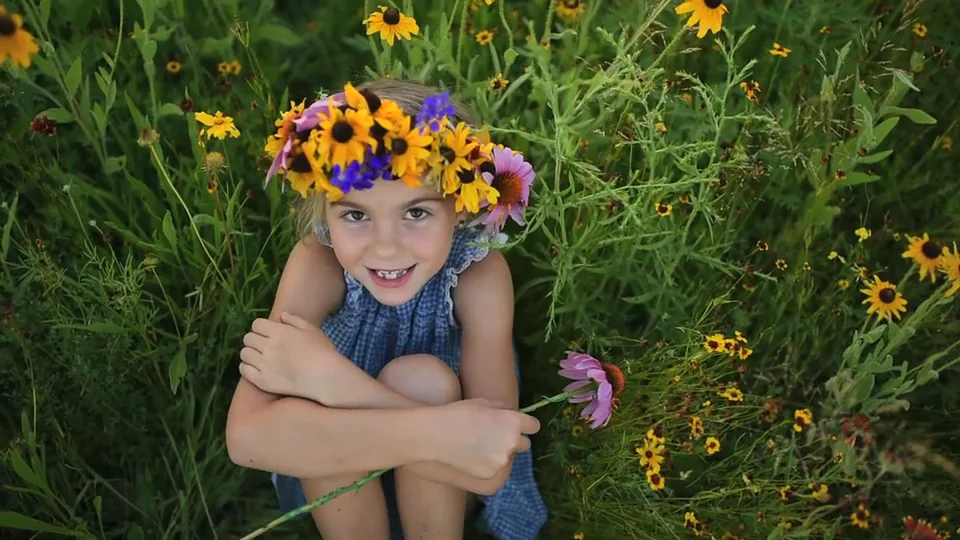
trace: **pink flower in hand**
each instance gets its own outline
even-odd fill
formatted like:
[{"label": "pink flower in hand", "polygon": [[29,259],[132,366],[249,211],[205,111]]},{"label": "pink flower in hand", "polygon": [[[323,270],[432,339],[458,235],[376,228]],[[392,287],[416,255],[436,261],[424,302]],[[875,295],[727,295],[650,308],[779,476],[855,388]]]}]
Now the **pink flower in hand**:
[{"label": "pink flower in hand", "polygon": [[568,351],[568,357],[560,363],[561,367],[559,374],[575,381],[564,387],[564,393],[584,388],[584,392],[575,394],[569,399],[570,403],[588,403],[582,412],[580,417],[591,420],[590,426],[594,429],[607,425],[612,414],[614,403],[624,387],[624,376],[621,370],[615,365],[601,362],[587,354]]}]

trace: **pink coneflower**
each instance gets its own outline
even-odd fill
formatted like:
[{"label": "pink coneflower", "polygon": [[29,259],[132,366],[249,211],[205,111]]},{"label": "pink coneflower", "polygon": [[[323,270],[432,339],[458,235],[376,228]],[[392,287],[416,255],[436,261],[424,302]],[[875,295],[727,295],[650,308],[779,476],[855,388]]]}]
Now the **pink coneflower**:
[{"label": "pink coneflower", "polygon": [[607,363],[603,363],[587,354],[568,351],[568,357],[560,363],[559,375],[575,380],[564,388],[564,392],[568,392],[583,388],[595,382],[597,385],[573,396],[569,399],[570,403],[589,402],[582,412],[580,417],[591,420],[591,428],[595,429],[608,423],[611,416],[614,401],[624,388],[624,376],[622,372],[617,366]]},{"label": "pink coneflower", "polygon": [[483,222],[491,231],[499,232],[503,228],[508,216],[520,225],[524,225],[523,212],[528,203],[530,188],[535,176],[532,165],[526,161],[522,155],[506,147],[502,148],[495,147],[492,152],[492,157],[496,172],[492,174],[487,172],[482,173],[483,179],[500,193],[497,202],[493,205]]}]

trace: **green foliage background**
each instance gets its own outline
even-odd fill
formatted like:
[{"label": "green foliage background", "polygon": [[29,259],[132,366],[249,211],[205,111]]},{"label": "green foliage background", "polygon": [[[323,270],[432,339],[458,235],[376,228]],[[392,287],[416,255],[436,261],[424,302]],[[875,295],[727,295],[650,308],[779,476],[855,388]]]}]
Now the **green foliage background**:
[{"label": "green foliage background", "polygon": [[[539,171],[526,230],[516,230],[508,253],[517,285],[517,337],[523,353],[524,402],[560,391],[556,362],[572,347],[622,367],[628,382],[611,425],[583,435],[574,410],[543,408],[544,431],[535,441],[539,479],[552,516],[543,538],[682,538],[696,534],[683,520],[692,511],[712,537],[902,538],[901,517],[913,513],[950,532],[960,526],[956,426],[957,297],[943,299],[943,280],[922,283],[906,258],[906,235],[926,234],[947,244],[960,240],[960,203],[954,183],[958,110],[958,5],[937,1],[728,0],[723,33],[698,40],[673,11],[679,1],[594,1],[572,22],[543,0],[478,2],[448,0],[400,5],[420,23],[420,36],[388,48],[360,24],[374,3],[181,0],[29,0],[9,4],[44,47],[29,70],[0,70],[0,225],[0,456],[0,524],[6,537],[157,538],[240,537],[278,515],[268,476],[230,464],[223,443],[224,416],[237,379],[237,350],[251,320],[268,312],[283,263],[295,237],[289,213],[292,192],[263,188],[263,143],[286,104],[377,75],[416,79],[449,88],[475,107],[496,137],[525,153]],[[859,267],[896,284],[909,302],[905,321],[887,327],[866,319]],[[194,110],[232,115],[243,135],[207,146],[225,155],[229,168],[217,174],[209,168],[187,100]],[[656,424],[666,431],[665,490],[652,492],[633,449]],[[745,332],[755,353],[741,362],[702,350],[704,334]],[[723,450],[709,457],[687,428],[690,415],[700,416]],[[816,425],[800,434],[791,429],[794,409],[810,408]],[[851,447],[842,428],[857,412],[869,420]],[[31,130],[31,122],[45,114],[59,124],[52,138]],[[869,530],[852,527],[849,516],[862,503],[871,513]],[[832,501],[813,501],[808,485],[828,483]],[[290,539],[311,529],[303,520],[274,532]],[[716,394],[735,383],[747,397],[731,404]],[[760,102],[747,101],[739,82],[758,81]],[[492,45],[480,46],[474,32],[499,28]],[[500,71],[511,82],[505,91],[493,91],[488,82]],[[216,65],[237,59],[240,75],[219,75]],[[768,53],[776,41],[793,51],[785,59]],[[141,146],[146,129],[158,133],[158,144]],[[659,202],[672,204],[670,217],[656,215]],[[853,232],[862,226],[873,234],[861,243]],[[168,60],[182,63],[180,73],[167,73]],[[773,409],[772,423],[756,420]]]}]

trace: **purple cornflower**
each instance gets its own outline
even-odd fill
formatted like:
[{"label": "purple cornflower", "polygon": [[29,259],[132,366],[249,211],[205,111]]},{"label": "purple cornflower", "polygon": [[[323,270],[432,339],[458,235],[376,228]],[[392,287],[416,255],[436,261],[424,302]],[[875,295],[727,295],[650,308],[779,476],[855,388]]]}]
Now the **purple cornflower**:
[{"label": "purple cornflower", "polygon": [[[568,357],[560,363],[561,367],[559,374],[575,381],[564,387],[564,393],[584,388],[583,392],[575,394],[569,399],[570,403],[588,403],[581,413],[581,417],[591,421],[590,427],[594,429],[607,425],[612,414],[614,401],[624,387],[624,376],[621,370],[613,364],[603,363],[589,355],[582,353],[568,351]],[[585,388],[595,383],[591,388]]]},{"label": "purple cornflower", "polygon": [[456,115],[456,111],[449,97],[449,91],[438,95],[425,98],[420,110],[416,118],[416,122],[417,126],[422,127],[427,126],[432,133],[437,133],[446,122],[448,117],[452,117]]}]

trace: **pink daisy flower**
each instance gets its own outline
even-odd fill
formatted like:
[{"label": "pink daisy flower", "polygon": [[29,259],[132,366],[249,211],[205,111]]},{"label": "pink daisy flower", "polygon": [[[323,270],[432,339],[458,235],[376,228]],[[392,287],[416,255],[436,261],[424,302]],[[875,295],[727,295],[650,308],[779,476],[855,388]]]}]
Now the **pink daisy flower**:
[{"label": "pink daisy flower", "polygon": [[[590,427],[594,429],[607,425],[612,414],[614,403],[624,387],[624,376],[621,370],[615,365],[601,362],[587,354],[569,351],[566,359],[560,362],[561,368],[559,374],[575,381],[564,387],[564,393],[584,388],[583,393],[574,394],[569,400],[570,403],[588,403],[581,413],[581,417],[591,421]],[[594,387],[586,388],[595,383]]]},{"label": "pink daisy flower", "polygon": [[[509,216],[520,225],[525,225],[523,214],[529,200],[530,187],[534,179],[535,175],[532,165],[525,160],[522,154],[516,153],[508,147],[501,148],[495,147],[492,152],[492,157],[496,172],[492,173],[486,172],[482,173],[483,179],[499,192],[498,202],[494,204],[483,222],[491,232],[500,232]],[[490,204],[483,200],[480,206],[484,207]]]}]

